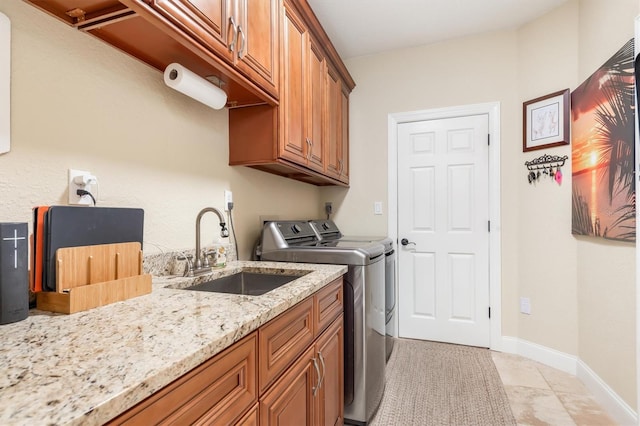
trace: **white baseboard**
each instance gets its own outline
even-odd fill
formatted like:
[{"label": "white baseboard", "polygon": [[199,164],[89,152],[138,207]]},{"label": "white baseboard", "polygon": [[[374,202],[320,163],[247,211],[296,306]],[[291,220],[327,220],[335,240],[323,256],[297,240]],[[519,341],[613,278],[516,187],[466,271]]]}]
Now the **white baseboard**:
[{"label": "white baseboard", "polygon": [[539,362],[562,371],[572,374],[581,380],[591,392],[595,400],[621,425],[638,425],[638,414],[586,364],[577,357],[531,342],[513,337],[503,336],[502,340],[501,351],[516,354]]},{"label": "white baseboard", "polygon": [[621,398],[592,370],[583,361],[578,359],[577,366],[577,372],[576,376],[583,382],[592,393],[597,402],[621,425],[638,425],[638,414]]}]

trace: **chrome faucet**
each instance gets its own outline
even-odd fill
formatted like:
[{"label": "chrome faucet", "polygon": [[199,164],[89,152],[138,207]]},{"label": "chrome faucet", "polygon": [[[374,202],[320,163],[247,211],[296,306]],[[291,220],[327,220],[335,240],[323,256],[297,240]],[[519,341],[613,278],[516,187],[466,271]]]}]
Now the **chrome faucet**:
[{"label": "chrome faucet", "polygon": [[218,209],[212,207],[208,207],[201,210],[198,214],[196,220],[196,245],[195,254],[194,273],[203,272],[207,269],[209,269],[207,264],[203,264],[201,257],[202,256],[201,249],[201,237],[200,232],[201,220],[203,215],[208,212],[212,212],[216,214],[220,220],[221,234],[220,232],[221,237],[228,237],[229,233],[227,229],[224,216]]}]

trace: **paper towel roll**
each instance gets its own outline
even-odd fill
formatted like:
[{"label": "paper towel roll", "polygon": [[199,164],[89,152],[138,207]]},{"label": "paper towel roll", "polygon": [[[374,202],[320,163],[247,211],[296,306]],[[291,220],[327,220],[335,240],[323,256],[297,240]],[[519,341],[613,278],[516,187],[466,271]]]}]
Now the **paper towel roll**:
[{"label": "paper towel roll", "polygon": [[164,81],[167,86],[188,96],[214,109],[221,109],[226,105],[227,97],[225,92],[207,80],[199,76],[183,66],[177,63],[172,63],[165,68],[164,75]]}]

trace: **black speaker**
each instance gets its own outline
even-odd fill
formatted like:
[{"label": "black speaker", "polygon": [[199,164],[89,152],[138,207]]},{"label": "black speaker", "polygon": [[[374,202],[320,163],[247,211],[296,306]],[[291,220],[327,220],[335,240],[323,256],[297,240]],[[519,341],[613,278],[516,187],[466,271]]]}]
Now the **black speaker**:
[{"label": "black speaker", "polygon": [[28,244],[29,244],[27,223],[0,223],[0,324],[13,323],[27,318],[29,309],[28,302]]}]

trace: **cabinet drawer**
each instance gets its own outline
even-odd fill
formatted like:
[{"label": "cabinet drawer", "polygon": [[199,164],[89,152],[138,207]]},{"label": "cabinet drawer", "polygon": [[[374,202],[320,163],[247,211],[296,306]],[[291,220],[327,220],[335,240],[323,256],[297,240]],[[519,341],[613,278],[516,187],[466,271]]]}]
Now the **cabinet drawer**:
[{"label": "cabinet drawer", "polygon": [[108,424],[140,425],[163,424],[232,424],[252,405],[257,401],[256,371],[257,335],[253,333],[223,352],[217,355],[113,420]]},{"label": "cabinet drawer", "polygon": [[321,334],[324,329],[336,318],[343,312],[343,283],[342,278],[337,279],[320,290],[314,295],[315,313],[315,322],[317,326],[315,333],[316,337]]},{"label": "cabinet drawer", "polygon": [[260,328],[258,333],[259,339],[259,389],[261,394],[314,340],[313,310],[314,304],[314,298],[310,296]]}]

